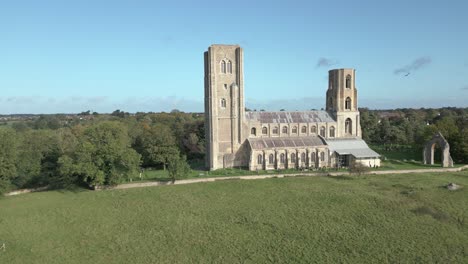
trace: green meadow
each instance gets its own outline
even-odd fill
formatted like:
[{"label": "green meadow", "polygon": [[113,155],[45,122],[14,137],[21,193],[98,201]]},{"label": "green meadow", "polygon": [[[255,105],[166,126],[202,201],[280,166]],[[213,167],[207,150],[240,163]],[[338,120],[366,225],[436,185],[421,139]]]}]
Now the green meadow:
[{"label": "green meadow", "polygon": [[[453,173],[435,173],[425,174],[284,178],[261,180],[237,180],[183,185],[100,191],[52,191],[0,198],[0,263],[238,263],[450,263],[468,263],[468,171]],[[442,186],[452,181],[465,187],[456,191],[449,191]]]}]

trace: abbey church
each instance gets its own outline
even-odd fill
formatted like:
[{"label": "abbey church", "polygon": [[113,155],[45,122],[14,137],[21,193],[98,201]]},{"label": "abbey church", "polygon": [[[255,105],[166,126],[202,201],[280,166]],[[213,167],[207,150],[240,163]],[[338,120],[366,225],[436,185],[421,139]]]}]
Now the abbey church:
[{"label": "abbey church", "polygon": [[361,131],[359,114],[357,102],[357,89],[355,85],[355,69],[337,69],[329,71],[329,80],[326,95],[326,107],[325,111],[263,112],[246,112],[244,97],[243,50],[239,45],[211,45],[204,54],[205,76],[205,126],[207,146],[206,167],[211,170],[223,168],[244,167],[253,170],[268,170],[292,168],[302,168],[347,167],[358,162],[369,167],[380,166],[379,154],[369,148],[361,138]]}]

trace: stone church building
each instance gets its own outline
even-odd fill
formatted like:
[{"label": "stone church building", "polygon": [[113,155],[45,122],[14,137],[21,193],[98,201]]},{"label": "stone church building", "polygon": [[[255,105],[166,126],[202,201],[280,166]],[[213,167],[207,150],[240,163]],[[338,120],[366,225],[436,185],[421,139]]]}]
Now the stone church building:
[{"label": "stone church building", "polygon": [[379,154],[370,149],[361,138],[361,131],[359,114],[357,102],[357,90],[355,86],[355,69],[337,69],[329,71],[329,83],[326,95],[326,109],[322,111],[267,112],[245,111],[243,49],[237,45],[211,45],[204,54],[205,78],[205,126],[207,146],[206,167],[211,170],[235,167],[244,167],[253,170],[267,170],[293,168],[347,167],[354,163],[359,162],[366,166],[380,166]]}]

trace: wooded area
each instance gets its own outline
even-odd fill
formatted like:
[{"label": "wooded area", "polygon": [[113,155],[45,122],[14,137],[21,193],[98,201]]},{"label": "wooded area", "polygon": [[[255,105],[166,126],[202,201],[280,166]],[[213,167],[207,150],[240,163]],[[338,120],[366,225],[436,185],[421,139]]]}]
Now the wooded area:
[{"label": "wooded area", "polygon": [[[42,115],[32,120],[4,122],[0,124],[0,192],[12,189],[48,186],[55,188],[65,188],[73,186],[82,186],[91,187],[99,185],[114,185],[136,177],[143,168],[167,169],[172,180],[186,175],[190,169],[202,169],[205,147],[204,114],[192,113],[185,113],[175,110],[170,113],[142,113],[130,114],[116,109],[112,114],[103,114],[84,112],[73,118],[68,115]],[[414,109],[376,110],[360,109],[363,138],[370,144],[376,144],[390,149],[409,148],[416,149],[422,153],[422,145],[437,131],[441,131],[450,144],[452,156],[456,164],[468,163],[468,108],[443,108],[441,109]]]}]

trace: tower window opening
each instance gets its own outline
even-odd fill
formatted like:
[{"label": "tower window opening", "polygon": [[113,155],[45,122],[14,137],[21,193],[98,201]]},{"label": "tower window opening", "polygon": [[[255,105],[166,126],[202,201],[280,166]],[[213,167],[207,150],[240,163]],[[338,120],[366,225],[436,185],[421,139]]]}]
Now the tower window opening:
[{"label": "tower window opening", "polygon": [[351,110],[351,98],[349,97],[347,97],[345,101],[345,109],[347,110]]},{"label": "tower window opening", "polygon": [[346,84],[346,88],[351,88],[351,75],[347,75],[346,78],[346,83],[345,86]]},{"label": "tower window opening", "polygon": [[230,61],[228,61],[227,66],[227,72],[230,74],[232,74],[232,62]]},{"label": "tower window opening", "polygon": [[223,61],[221,61],[221,73],[226,73],[226,63],[223,59]]},{"label": "tower window opening", "polygon": [[352,120],[349,118],[347,118],[345,122],[345,133],[349,135],[353,134],[352,133]]},{"label": "tower window opening", "polygon": [[226,99],[222,98],[224,99],[221,99],[221,106],[222,108],[226,108]]},{"label": "tower window opening", "polygon": [[227,89],[228,87],[228,85],[226,84],[224,84],[224,89]]}]

